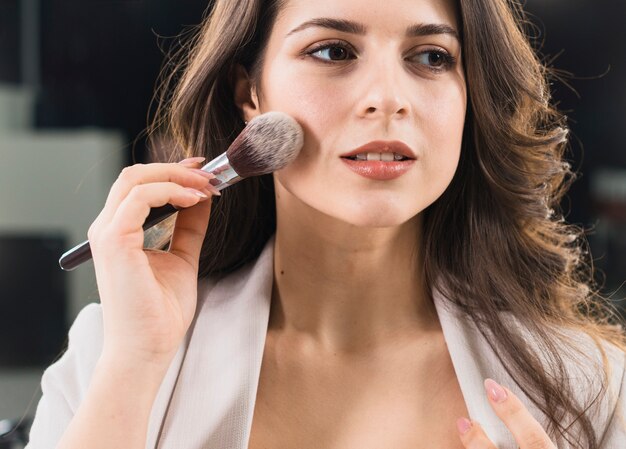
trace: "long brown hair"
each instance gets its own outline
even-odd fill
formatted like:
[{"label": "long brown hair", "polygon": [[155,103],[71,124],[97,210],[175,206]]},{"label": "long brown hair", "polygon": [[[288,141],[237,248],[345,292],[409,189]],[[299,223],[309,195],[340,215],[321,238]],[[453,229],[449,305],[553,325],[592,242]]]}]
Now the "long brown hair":
[{"label": "long brown hair", "polygon": [[[566,224],[559,209],[559,201],[575,177],[563,158],[568,139],[565,120],[550,104],[549,71],[537,57],[524,32],[526,19],[518,2],[503,0],[457,0],[462,28],[462,43],[469,99],[460,164],[450,186],[436,202],[424,211],[424,272],[429,288],[441,287],[443,294],[473,320],[513,378],[529,398],[549,419],[547,431],[558,443],[566,439],[573,448],[597,449],[600,437],[592,425],[591,411],[607,391],[609,367],[602,342],[609,342],[626,352],[626,337],[613,307],[594,290],[591,264],[582,230]],[[217,0],[197,30],[172,55],[163,73],[155,116],[149,128],[153,135],[166,135],[178,149],[170,154],[169,162],[200,154],[210,159],[223,152],[245,125],[234,103],[232,80],[235,63],[245,66],[254,81],[258,76],[268,35],[283,0]],[[200,277],[225,275],[256,258],[276,227],[274,193],[271,175],[247,179],[226,190],[215,201],[200,260]],[[577,403],[564,358],[582,352],[574,335],[582,334],[594,342],[602,355],[603,366],[594,366],[592,358],[580,364],[588,371],[596,370],[600,376],[582,387],[590,394],[586,403]],[[532,348],[505,318],[512,315],[540,343]]]}]

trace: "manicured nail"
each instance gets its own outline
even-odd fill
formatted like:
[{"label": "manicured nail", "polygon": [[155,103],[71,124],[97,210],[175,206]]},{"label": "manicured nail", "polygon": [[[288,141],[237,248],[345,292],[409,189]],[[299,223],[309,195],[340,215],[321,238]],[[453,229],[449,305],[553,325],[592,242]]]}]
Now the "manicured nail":
[{"label": "manicured nail", "polygon": [[503,402],[507,398],[507,394],[505,390],[497,383],[491,379],[486,379],[484,383],[485,388],[489,396],[494,402],[498,403]]},{"label": "manicured nail", "polygon": [[459,418],[456,423],[459,433],[462,435],[466,433],[471,429],[472,425],[471,421],[466,418]]},{"label": "manicured nail", "polygon": [[216,188],[216,187],[209,183],[205,189],[206,190],[208,190],[212,195],[217,196],[221,196],[221,191]]},{"label": "manicured nail", "polygon": [[180,161],[179,164],[187,164],[198,163],[203,161],[206,160],[206,157],[192,157]]},{"label": "manicured nail", "polygon": [[192,188],[186,188],[186,190],[193,194],[197,196],[205,199],[209,196],[202,192]]},{"label": "manicured nail", "polygon": [[200,169],[196,169],[190,168],[189,170],[201,175],[210,180],[210,179],[214,179],[216,176],[212,173]]}]

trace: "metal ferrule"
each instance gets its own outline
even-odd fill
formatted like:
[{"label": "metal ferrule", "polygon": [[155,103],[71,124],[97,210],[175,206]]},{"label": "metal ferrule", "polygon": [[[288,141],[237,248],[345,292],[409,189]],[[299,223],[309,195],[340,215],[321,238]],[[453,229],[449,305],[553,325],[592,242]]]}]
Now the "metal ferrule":
[{"label": "metal ferrule", "polygon": [[226,152],[225,152],[202,167],[201,170],[212,173],[217,177],[214,179],[210,180],[210,183],[215,186],[219,191],[243,179],[231,166]]}]

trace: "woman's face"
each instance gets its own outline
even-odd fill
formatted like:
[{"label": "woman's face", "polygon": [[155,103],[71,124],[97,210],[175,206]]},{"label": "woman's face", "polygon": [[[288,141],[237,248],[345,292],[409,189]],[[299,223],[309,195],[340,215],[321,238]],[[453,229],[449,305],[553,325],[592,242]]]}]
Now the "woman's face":
[{"label": "woman's face", "polygon": [[[259,113],[276,110],[290,114],[302,125],[304,132],[304,147],[295,162],[274,174],[278,201],[302,203],[327,215],[357,226],[383,227],[403,224],[433,203],[449,185],[458,164],[466,109],[466,92],[455,7],[452,0],[288,0],[278,16],[270,35],[260,76],[258,93],[253,89],[254,106],[243,107],[247,120]],[[356,158],[383,159],[378,161],[349,160],[345,155],[368,143],[373,143]],[[412,159],[399,161],[391,152],[403,153],[402,146]]]}]

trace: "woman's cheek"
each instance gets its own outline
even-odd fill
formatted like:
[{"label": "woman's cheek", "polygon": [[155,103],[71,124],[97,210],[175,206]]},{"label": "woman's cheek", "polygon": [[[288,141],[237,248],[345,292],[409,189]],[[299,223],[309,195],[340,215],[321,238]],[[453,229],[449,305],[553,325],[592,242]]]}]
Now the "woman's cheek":
[{"label": "woman's cheek", "polygon": [[337,123],[339,116],[343,111],[341,97],[333,90],[325,89],[321,86],[309,85],[300,85],[295,92],[282,94],[285,96],[282,106],[283,109],[290,109],[296,119],[315,135],[318,136],[325,131],[331,131],[333,123]]},{"label": "woman's cheek", "polygon": [[297,64],[293,64],[280,60],[269,68],[265,80],[273,80],[263,88],[267,93],[268,106],[267,110],[280,110],[289,114],[312,130],[327,126],[333,122],[333,114],[336,115],[336,111],[341,111],[341,106],[345,101],[345,90],[342,86],[344,82],[338,79],[331,79],[322,72],[317,71],[301,61]]}]

